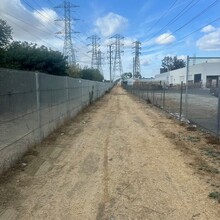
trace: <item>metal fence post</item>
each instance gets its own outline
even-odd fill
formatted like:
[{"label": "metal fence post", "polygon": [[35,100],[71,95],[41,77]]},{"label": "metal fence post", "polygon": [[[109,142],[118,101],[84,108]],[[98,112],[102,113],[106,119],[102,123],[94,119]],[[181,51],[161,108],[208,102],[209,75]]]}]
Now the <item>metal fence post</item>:
[{"label": "metal fence post", "polygon": [[164,82],[163,91],[163,108],[165,111],[165,92],[166,86]]},{"label": "metal fence post", "polygon": [[185,117],[188,118],[188,83],[189,69],[189,63],[190,59],[188,55],[187,57],[187,61],[186,74],[186,87],[185,102]]},{"label": "metal fence post", "polygon": [[66,94],[67,108],[67,114],[68,118],[70,116],[69,113],[70,115],[69,102],[69,83],[68,82],[69,78],[67,77],[65,77],[65,82]]},{"label": "metal fence post", "polygon": [[81,93],[81,102],[80,111],[82,109],[83,103],[83,88],[82,84],[83,84],[82,80],[79,80],[79,81],[81,88],[80,87]]},{"label": "metal fence post", "polygon": [[150,100],[153,105],[153,91],[151,87],[151,95]]},{"label": "metal fence post", "polygon": [[180,95],[180,114],[179,119],[181,122],[182,114],[182,101],[183,87],[183,82],[181,82]]},{"label": "metal fence post", "polygon": [[217,132],[216,136],[217,134],[217,138],[219,138],[220,122],[220,79],[218,82],[218,98],[217,113],[217,129],[216,134]]},{"label": "metal fence post", "polygon": [[37,72],[35,72],[35,76],[36,90],[36,105],[38,117],[38,123],[39,135],[39,139],[40,141],[42,137],[41,124],[41,119],[40,104],[40,92],[39,77],[39,73]]},{"label": "metal fence post", "polygon": [[[163,94],[163,88],[161,88],[160,93],[161,93],[160,96],[160,106],[158,107],[162,108]],[[161,84],[161,86],[162,86],[162,85]]]},{"label": "metal fence post", "polygon": [[149,88],[147,88],[147,100],[149,100],[148,91],[149,93]]},{"label": "metal fence post", "polygon": [[153,94],[153,105],[154,105],[155,93],[154,89],[152,90]]}]

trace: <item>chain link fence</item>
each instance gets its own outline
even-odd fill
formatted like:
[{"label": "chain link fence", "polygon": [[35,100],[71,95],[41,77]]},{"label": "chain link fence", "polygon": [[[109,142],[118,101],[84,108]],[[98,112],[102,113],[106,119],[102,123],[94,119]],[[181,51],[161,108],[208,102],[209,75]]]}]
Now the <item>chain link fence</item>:
[{"label": "chain link fence", "polygon": [[[134,81],[133,85],[123,84],[123,87],[130,92],[142,98],[148,102],[168,112],[180,120],[184,121],[189,121],[202,127],[219,137],[220,133],[220,82],[219,84],[220,69],[215,70],[215,63],[220,62],[220,58],[202,58],[188,57],[185,79],[185,83],[178,84],[174,85],[165,83],[161,81],[141,82],[143,81]],[[214,65],[205,65],[208,63],[212,64]],[[215,74],[219,71],[219,75]]]},{"label": "chain link fence", "polygon": [[10,165],[20,157],[32,146],[40,141],[67,120],[75,116],[81,109],[102,96],[113,87],[113,83],[104,83],[66,77],[55,76],[46,74],[4,69],[0,69],[0,173],[7,169]]},{"label": "chain link fence", "polygon": [[[219,138],[219,106],[220,102],[218,94],[219,92],[219,82],[220,70],[217,65],[220,61],[220,57],[187,57],[187,69],[186,74],[187,86],[185,91],[186,95],[185,108],[186,108],[185,113],[186,117],[191,121],[203,127],[213,133]],[[200,72],[198,69],[199,66]]]},{"label": "chain link fence", "polygon": [[157,82],[142,83],[139,81],[140,82],[135,82],[134,85],[129,85],[123,84],[124,89],[125,89],[134,94],[142,98],[148,102],[146,103],[150,103],[174,115],[181,120],[184,116],[183,115],[183,108],[182,104],[185,97],[185,95],[184,91],[185,85],[182,84],[178,86],[167,87],[165,83]]}]

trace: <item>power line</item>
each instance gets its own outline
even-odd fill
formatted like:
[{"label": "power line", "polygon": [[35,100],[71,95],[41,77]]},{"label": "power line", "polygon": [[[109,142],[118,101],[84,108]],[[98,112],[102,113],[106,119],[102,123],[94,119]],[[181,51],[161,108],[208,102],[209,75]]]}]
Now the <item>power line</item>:
[{"label": "power line", "polygon": [[[49,45],[53,48],[57,50],[59,50],[59,49],[55,47],[38,36],[34,34],[33,33],[28,31],[24,28],[12,20],[10,19],[11,22],[18,27],[27,33],[33,36],[43,42],[47,44],[48,45]],[[16,20],[21,21],[25,23],[25,22],[16,18],[15,17]],[[33,27],[29,24],[31,28],[36,29]],[[1,10],[0,11],[1,11],[6,14],[6,13]],[[13,17],[11,15],[8,16]]]},{"label": "power line", "polygon": [[[49,16],[47,17],[43,14],[40,12],[39,11],[40,10],[37,10],[24,0],[25,3],[32,9],[36,11],[37,11],[37,13],[41,15],[41,17],[43,17],[47,19],[50,18]],[[40,22],[44,27],[48,28],[48,26],[46,26],[42,21]],[[54,36],[57,38],[63,41],[63,39],[57,36]],[[35,0],[34,2],[40,7],[41,7]],[[54,22],[54,20],[50,19],[49,19],[53,24]],[[57,26],[61,27],[62,29],[63,27],[61,25],[57,24]]]},{"label": "power line", "polygon": [[53,33],[43,30],[37,27],[33,27],[33,25],[21,19],[17,18],[14,16],[8,13],[3,11],[0,9],[0,11],[1,11],[5,14],[19,21],[23,22],[23,23],[28,25],[29,26],[33,29],[37,29],[44,33],[52,35],[50,34],[54,34]]},{"label": "power line", "polygon": [[191,23],[193,22],[191,21],[193,21],[209,10],[211,8],[218,4],[220,1],[220,0],[217,0],[211,4],[206,8],[203,10],[198,14],[191,19],[180,27],[173,32],[174,33],[175,33],[180,30],[182,29]]},{"label": "power line", "polygon": [[177,2],[179,0],[175,0],[168,9],[168,10],[165,11],[165,13],[163,13],[157,21],[152,25],[148,31],[149,32],[161,21],[163,17],[165,17]]},{"label": "power line", "polygon": [[[201,31],[202,28],[208,25],[210,25],[214,23],[219,20],[220,20],[220,17],[217,17],[217,18],[210,22],[206,24],[201,26],[197,29],[191,32],[180,39],[176,42],[172,44],[168,45],[165,46],[168,48],[172,47],[171,48],[177,45],[182,43],[184,39],[185,39],[195,33],[199,31]],[[149,51],[148,49],[147,53],[152,53],[157,52],[162,50],[159,48],[157,49],[156,49]]]},{"label": "power line", "polygon": [[52,8],[54,7],[53,2],[51,0],[47,0]]},{"label": "power line", "polygon": [[[7,15],[29,26],[34,30],[37,29],[41,32],[47,34],[52,35],[55,33],[51,32],[50,32],[43,30],[42,29],[37,27],[38,26],[33,26],[33,24],[31,24],[21,19],[15,17],[15,16],[8,14],[10,13],[5,12],[0,9],[0,11],[1,11]],[[36,38],[45,43],[51,47],[57,50],[61,50],[57,48],[44,40],[40,37],[32,33],[35,33],[33,32],[29,32],[24,28],[17,23],[16,23],[12,20],[10,19],[11,22],[24,31]],[[79,49],[82,55],[87,57],[89,58],[91,57],[86,54],[87,53],[82,52],[81,48],[77,47],[74,44],[74,48],[78,49],[78,51]],[[60,37],[56,36],[54,36],[58,39],[63,41],[64,40]],[[45,26],[48,30],[48,27],[44,24],[41,22],[42,26]],[[30,4],[29,6],[34,10],[35,10]],[[42,13],[41,16],[45,17],[44,13],[43,15]],[[85,44],[82,40],[81,42],[85,45]],[[86,49],[88,48],[84,46]]]},{"label": "power line", "polygon": [[74,39],[75,39],[82,43],[82,46],[86,49],[87,49],[87,45],[84,41],[83,43],[82,37],[81,39],[75,35],[73,38]]},{"label": "power line", "polygon": [[[52,18],[51,20],[49,16],[47,17],[38,10],[37,10],[32,6],[24,0],[22,1],[33,10],[37,12],[40,16],[45,18],[48,19],[49,17],[49,20],[53,22]],[[41,21],[41,24],[47,28],[49,27],[47,26],[43,23]]]},{"label": "power line", "polygon": [[[29,4],[28,3],[24,1],[30,8],[34,10],[43,17],[47,19],[50,17],[48,15],[48,17],[43,14],[38,10],[37,10]],[[86,43],[81,40],[75,35],[74,38],[77,39],[82,43],[83,43],[83,45],[87,50]],[[86,53],[81,52],[83,55],[89,57]],[[63,40],[63,39],[57,36],[55,37],[61,40]],[[34,2],[40,7],[41,7],[35,0]],[[60,27],[63,28],[61,25],[58,24],[56,25]],[[77,49],[80,49],[78,48],[74,45],[73,47]],[[51,18],[50,21],[54,22]],[[53,4],[49,4],[52,6],[53,8]],[[46,27],[42,22],[41,21],[42,25],[44,25]],[[52,2],[50,1],[49,1],[50,3]],[[75,20],[77,19],[72,19]]]},{"label": "power line", "polygon": [[[178,28],[173,32],[169,34],[165,37],[162,39],[164,40],[171,36],[175,33],[179,31],[191,23],[196,19],[206,12],[211,8],[218,4],[220,1],[220,0],[217,0],[215,1],[207,7],[200,12],[195,16],[185,23],[180,27]],[[149,46],[151,47],[146,47],[149,49],[155,46]]]},{"label": "power line", "polygon": [[172,24],[174,23],[186,13],[200,1],[202,0],[197,0],[192,6],[191,4],[196,0],[193,0],[183,8],[179,13],[164,26],[158,31],[153,35],[152,34],[151,39],[158,35],[161,32],[167,27]]},{"label": "power line", "polygon": [[[72,40],[72,29],[71,22],[72,24],[71,13],[71,8],[74,8],[79,7],[79,6],[72,4],[68,1],[64,0],[63,4],[57,6],[54,8],[60,8],[64,9],[64,18],[62,19],[57,19],[57,21],[64,21],[65,27],[64,38],[64,46],[63,51],[65,57],[66,55],[69,66],[70,65],[76,65],[75,51],[74,50]],[[58,34],[62,34],[62,31],[58,32],[56,33]],[[77,20],[76,18],[75,20]]]},{"label": "power line", "polygon": [[[80,24],[82,21],[88,30],[90,29],[90,28],[88,24],[87,25],[88,22],[83,19],[80,19],[80,22],[77,23],[77,25],[81,25]],[[91,35],[92,34],[90,34],[86,31],[84,31],[87,38]],[[81,15],[77,12],[76,13],[76,14],[79,18]]]},{"label": "power line", "polygon": [[208,25],[210,25],[219,20],[220,20],[220,17],[217,17],[217,18],[210,22],[202,26],[201,26],[197,29],[181,38],[180,40],[171,45],[168,45],[168,47],[170,47],[175,46],[175,45],[180,43],[185,39],[191,35],[199,31],[201,31],[202,28]]}]

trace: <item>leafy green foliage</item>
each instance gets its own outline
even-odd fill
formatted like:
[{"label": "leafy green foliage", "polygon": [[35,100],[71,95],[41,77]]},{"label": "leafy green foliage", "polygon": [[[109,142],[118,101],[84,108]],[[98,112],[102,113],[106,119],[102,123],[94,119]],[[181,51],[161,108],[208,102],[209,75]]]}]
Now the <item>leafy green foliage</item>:
[{"label": "leafy green foliage", "polygon": [[132,78],[132,73],[131,72],[127,72],[122,74],[122,78],[123,80],[126,79]]},{"label": "leafy green foliage", "polygon": [[209,197],[216,200],[220,203],[220,192],[216,191],[212,192],[209,194]]},{"label": "leafy green foliage", "polygon": [[80,78],[94,81],[98,81],[102,82],[104,79],[104,77],[103,77],[98,69],[86,69],[86,68],[80,71]]},{"label": "leafy green foliage", "polygon": [[78,66],[73,66],[67,67],[67,62],[65,57],[58,51],[54,51],[44,46],[40,46],[40,47],[36,44],[25,42],[15,41],[11,43],[10,42],[12,39],[12,28],[7,25],[6,21],[0,19],[0,67],[7,68],[32,71],[37,71],[54,75],[64,76],[68,75],[75,78],[79,78],[91,80],[96,81],[103,81],[104,79],[102,75],[99,70],[86,68],[82,69]]},{"label": "leafy green foliage", "polygon": [[176,58],[178,57],[176,56],[173,57],[167,56],[162,60],[162,68],[160,68],[160,73],[162,73],[173,70],[182,68],[186,66],[186,64],[184,60]]},{"label": "leafy green foliage", "polygon": [[80,69],[80,67],[78,66],[70,66],[67,71],[67,74],[72,77],[75,78],[79,78],[95,81],[100,81],[100,82],[104,80],[104,78],[100,72],[99,70],[95,69],[93,69],[85,67],[84,69]]},{"label": "leafy green foliage", "polygon": [[141,79],[141,74],[138,72],[137,71],[134,75],[134,78],[139,79]]},{"label": "leafy green foliage", "polygon": [[12,28],[8,25],[7,25],[6,21],[5,21],[1,19],[0,20],[0,49],[5,49],[7,47],[10,42],[11,39],[12,41]]},{"label": "leafy green foliage", "polygon": [[74,66],[76,65],[72,65],[68,67],[67,71],[66,71],[69,76],[75,78],[81,78],[80,71],[81,73],[81,70],[79,66],[79,65]]},{"label": "leafy green foliage", "polygon": [[31,44],[33,43],[15,41],[9,45],[5,53],[3,61],[1,64],[1,67],[17,69],[22,70],[37,71],[54,75],[67,75],[66,72],[66,64],[67,66],[66,60],[62,54],[60,52],[51,50],[44,46],[38,47],[37,44]]}]

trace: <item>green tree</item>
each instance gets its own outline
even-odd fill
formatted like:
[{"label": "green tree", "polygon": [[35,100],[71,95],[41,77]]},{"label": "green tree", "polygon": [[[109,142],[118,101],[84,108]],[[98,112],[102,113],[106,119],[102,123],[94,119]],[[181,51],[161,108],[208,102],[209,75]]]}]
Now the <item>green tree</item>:
[{"label": "green tree", "polygon": [[104,78],[98,69],[96,69],[84,68],[84,69],[80,71],[80,78],[94,81],[98,81],[102,82],[104,79]]},{"label": "green tree", "polygon": [[7,26],[7,22],[1,19],[0,20],[0,49],[5,49],[9,44],[12,39],[12,29],[8,24]]},{"label": "green tree", "polygon": [[7,25],[6,21],[5,21],[1,19],[0,20],[0,66],[2,66],[5,62],[5,51],[7,47],[12,39],[12,28],[8,25]]},{"label": "green tree", "polygon": [[127,72],[122,74],[122,78],[123,80],[126,79],[132,78],[132,73],[131,72]]},{"label": "green tree", "polygon": [[186,66],[186,62],[182,59],[178,59],[177,56],[174,56],[173,59],[173,69],[177,69],[184,68]]},{"label": "green tree", "polygon": [[141,79],[141,75],[140,72],[137,72],[134,74],[134,78],[139,79]]},{"label": "green tree", "polygon": [[67,71],[66,71],[69,76],[75,78],[81,78],[80,72],[81,74],[81,70],[79,66],[80,65],[72,65],[68,67]]},{"label": "green tree", "polygon": [[65,58],[59,51],[55,51],[51,50],[44,46],[40,46],[40,47],[36,44],[26,42],[22,42],[16,41],[10,44],[5,53],[5,61],[2,67],[22,70],[37,71],[54,75],[63,75],[63,76],[67,75],[66,70],[67,63]]},{"label": "green tree", "polygon": [[185,61],[182,59],[178,59],[177,56],[172,57],[170,56],[165,56],[162,61],[162,65],[161,63],[162,68],[160,68],[160,73],[162,73],[173,70],[185,67],[186,65]]}]

